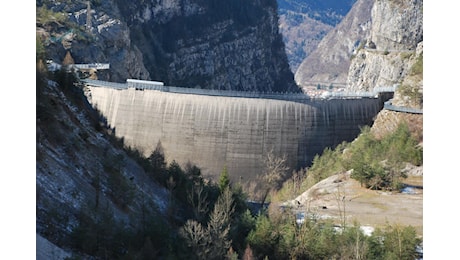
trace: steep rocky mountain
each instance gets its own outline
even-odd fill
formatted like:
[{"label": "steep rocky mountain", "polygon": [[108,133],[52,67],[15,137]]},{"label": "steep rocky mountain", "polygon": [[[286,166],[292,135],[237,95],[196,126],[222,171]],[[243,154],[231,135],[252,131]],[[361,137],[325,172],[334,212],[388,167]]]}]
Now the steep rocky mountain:
[{"label": "steep rocky mountain", "polygon": [[[68,256],[75,252],[92,250],[89,245],[94,241],[82,242],[88,238],[83,235],[103,222],[107,223],[106,231],[93,230],[101,235],[109,230],[129,230],[133,232],[142,229],[143,217],[150,216],[168,226],[166,218],[170,194],[168,190],[150,178],[137,161],[119,146],[115,145],[108,130],[100,123],[98,114],[92,109],[77,88],[64,87],[65,79],[60,85],[37,74],[37,97],[36,106],[37,110],[36,129],[36,226],[37,238],[45,239],[50,245],[46,247],[37,247],[37,256],[47,254],[49,250],[63,250]],[[73,244],[82,238],[78,247]]]},{"label": "steep rocky mountain", "polygon": [[359,0],[354,3],[352,8],[336,27],[330,31],[321,41],[316,48],[307,58],[303,60],[295,74],[295,80],[300,87],[323,85],[339,85],[344,86],[347,79],[348,71],[350,65],[350,61],[354,53],[359,47],[370,33],[371,19],[371,10],[374,0]]},{"label": "steep rocky mountain", "polygon": [[[376,87],[397,86],[393,99],[389,102],[393,105],[402,108],[416,109],[421,112],[423,108],[423,0],[404,1],[396,0],[381,0],[375,2],[372,8],[372,24],[368,36],[351,61],[347,81],[347,89],[351,91],[369,91]],[[423,145],[423,113],[408,113],[403,111],[383,110],[377,115],[371,131],[377,136],[382,136],[393,131],[402,122],[406,123],[417,140]]]},{"label": "steep rocky mountain", "polygon": [[37,23],[37,30],[47,39],[49,52],[54,54],[50,58],[58,62],[62,60],[66,51],[70,51],[76,63],[90,63],[99,62],[112,64],[109,71],[98,75],[100,79],[123,82],[128,78],[150,79],[162,81],[169,85],[215,89],[258,91],[300,91],[293,79],[293,74],[290,70],[278,24],[277,4],[275,0],[265,1],[233,1],[195,0],[141,1],[130,2],[110,0],[112,1],[90,1],[89,8],[86,1],[72,2],[37,1],[37,7],[45,6],[54,12],[67,13],[69,18],[67,23]]},{"label": "steep rocky mountain", "polygon": [[375,87],[382,86],[390,86],[394,84],[400,84],[409,73],[411,68],[417,60],[419,56],[423,54],[423,1],[419,0],[405,1],[376,1],[372,9],[372,26],[363,48],[360,48],[351,62],[347,80],[348,89],[357,91],[362,90],[371,90]]},{"label": "steep rocky mountain", "polygon": [[[392,0],[376,1],[372,8],[372,26],[366,42],[357,52],[351,62],[347,80],[347,88],[352,91],[367,91],[377,87],[398,86],[391,101],[392,105],[404,108],[423,109],[423,1],[419,0],[406,1]],[[394,130],[402,122],[407,123],[411,131],[423,146],[423,114],[406,113],[398,111],[383,110],[378,115],[371,130],[377,136],[382,136]]]},{"label": "steep rocky mountain", "polygon": [[302,61],[312,53],[325,35],[337,25],[345,16],[349,11],[356,0],[346,1],[340,1],[330,0],[326,1],[302,0],[278,0],[278,9],[280,20],[280,32],[282,33],[286,48],[287,55],[291,69],[295,73]]}]

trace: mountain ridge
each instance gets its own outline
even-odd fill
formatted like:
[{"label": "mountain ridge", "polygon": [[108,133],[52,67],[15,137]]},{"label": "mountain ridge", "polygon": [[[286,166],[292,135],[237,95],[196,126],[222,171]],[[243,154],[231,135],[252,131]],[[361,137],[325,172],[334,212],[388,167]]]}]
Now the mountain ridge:
[{"label": "mountain ridge", "polygon": [[278,9],[280,20],[279,27],[285,43],[288,58],[291,70],[295,74],[303,60],[309,56],[316,48],[325,35],[335,27],[346,15],[350,10],[355,0],[349,1],[310,1],[288,0],[278,0]]},{"label": "mountain ridge", "polygon": [[307,58],[303,60],[295,74],[295,80],[299,86],[303,87],[314,86],[318,84],[342,86],[346,86],[347,76],[351,58],[353,53],[360,45],[370,32],[371,20],[371,10],[374,0],[357,0],[351,9],[338,25],[327,34],[321,41],[318,46]]}]

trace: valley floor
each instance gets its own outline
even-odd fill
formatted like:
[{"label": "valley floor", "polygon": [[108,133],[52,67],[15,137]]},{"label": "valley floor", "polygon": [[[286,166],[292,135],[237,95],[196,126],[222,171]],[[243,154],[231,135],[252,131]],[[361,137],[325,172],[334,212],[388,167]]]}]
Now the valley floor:
[{"label": "valley floor", "polygon": [[369,190],[360,186],[359,182],[350,178],[350,173],[345,173],[332,176],[325,180],[317,184],[296,199],[299,203],[296,211],[312,213],[321,218],[332,218],[336,224],[342,223],[344,214],[348,224],[352,225],[355,220],[362,226],[368,226],[384,228],[386,224],[406,226],[413,226],[419,235],[423,237],[423,175],[415,176],[411,176],[406,180],[406,184],[414,186],[404,190],[407,192],[388,192]]}]

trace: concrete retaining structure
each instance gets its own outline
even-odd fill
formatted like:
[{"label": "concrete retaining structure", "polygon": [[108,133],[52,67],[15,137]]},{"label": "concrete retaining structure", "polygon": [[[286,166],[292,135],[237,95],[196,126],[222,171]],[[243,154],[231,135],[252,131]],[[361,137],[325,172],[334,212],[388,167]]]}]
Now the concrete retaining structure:
[{"label": "concrete retaining structure", "polygon": [[147,156],[154,150],[159,141],[163,147],[168,162],[175,160],[182,165],[189,161],[201,168],[203,175],[218,177],[226,164],[231,179],[236,182],[241,178],[245,181],[254,180],[264,169],[263,157],[271,150],[278,156],[287,155],[287,163],[291,170],[309,165],[316,154],[322,152],[325,147],[333,147],[343,141],[351,141],[359,134],[361,125],[372,125],[375,116],[383,107],[383,100],[374,98],[317,100],[309,101],[305,103],[270,99],[227,97],[172,93],[153,90],[118,89],[89,86],[88,101],[105,116],[110,127],[115,129],[116,136],[124,138],[125,144],[141,151]]}]

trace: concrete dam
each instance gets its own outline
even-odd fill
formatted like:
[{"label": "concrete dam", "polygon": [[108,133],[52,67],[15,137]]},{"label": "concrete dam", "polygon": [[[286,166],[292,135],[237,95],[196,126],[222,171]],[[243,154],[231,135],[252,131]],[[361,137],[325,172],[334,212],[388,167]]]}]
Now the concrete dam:
[{"label": "concrete dam", "polygon": [[168,163],[174,160],[182,165],[190,161],[199,167],[205,177],[218,178],[225,165],[233,182],[241,179],[245,182],[253,180],[264,171],[264,157],[271,151],[277,156],[286,155],[287,163],[291,171],[309,165],[316,154],[320,153],[327,147],[334,147],[343,141],[351,141],[359,134],[361,126],[372,124],[375,116],[383,107],[384,99],[376,98],[313,100],[298,102],[265,98],[256,98],[176,93],[151,89],[140,89],[124,87],[105,87],[87,83],[88,90],[86,94],[90,103],[105,117],[110,127],[114,129],[117,137],[123,138],[126,145],[140,151],[148,157],[160,141]]}]

